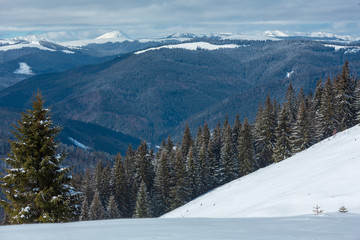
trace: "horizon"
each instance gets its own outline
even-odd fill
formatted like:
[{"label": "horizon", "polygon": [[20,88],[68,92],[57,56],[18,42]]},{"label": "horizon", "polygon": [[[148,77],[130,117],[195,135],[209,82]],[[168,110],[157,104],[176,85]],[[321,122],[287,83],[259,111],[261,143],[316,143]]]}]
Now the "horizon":
[{"label": "horizon", "polygon": [[219,3],[213,0],[204,0],[196,1],[190,0],[176,1],[153,0],[149,1],[137,0],[131,2],[111,1],[104,2],[96,0],[85,1],[81,0],[64,1],[58,2],[41,0],[34,2],[22,0],[4,0],[0,13],[0,38],[10,38],[35,34],[57,41],[67,41],[94,38],[110,31],[119,30],[123,31],[135,39],[150,37],[166,36],[175,33],[189,32],[196,34],[228,32],[232,33],[253,34],[264,32],[268,30],[278,30],[286,33],[303,32],[323,32],[341,35],[360,36],[360,0],[346,0],[346,2],[340,2],[333,0],[320,0],[286,1],[276,0],[271,2],[260,0],[242,2],[231,0],[226,0]]}]

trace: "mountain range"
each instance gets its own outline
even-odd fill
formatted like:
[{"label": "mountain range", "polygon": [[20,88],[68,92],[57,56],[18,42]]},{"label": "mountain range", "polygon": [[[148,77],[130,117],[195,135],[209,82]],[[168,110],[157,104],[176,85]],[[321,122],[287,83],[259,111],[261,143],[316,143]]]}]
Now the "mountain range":
[{"label": "mountain range", "polygon": [[54,117],[64,128],[62,140],[70,144],[76,142],[93,149],[116,153],[116,151],[125,152],[127,143],[131,143],[136,146],[142,139],[157,146],[165,138],[170,135],[176,140],[180,140],[185,124],[189,123],[193,133],[206,121],[212,128],[227,115],[232,122],[238,112],[241,119],[246,116],[253,120],[259,105],[270,94],[282,103],[287,86],[291,81],[297,92],[302,87],[306,93],[314,89],[318,80],[335,76],[340,70],[345,61],[348,60],[353,74],[358,76],[360,72],[360,44],[328,35],[321,42],[310,37],[296,37],[277,32],[268,32],[256,40],[229,34],[209,35],[175,34],[159,39],[139,39],[135,40],[120,32],[112,32],[91,40],[64,43],[60,44],[35,38],[2,41],[0,47],[0,82],[4,88],[0,92],[0,106],[3,116],[0,120],[3,136],[9,137],[10,119],[16,119],[20,111],[29,107],[33,93],[40,89],[46,97],[48,106],[52,106]]}]

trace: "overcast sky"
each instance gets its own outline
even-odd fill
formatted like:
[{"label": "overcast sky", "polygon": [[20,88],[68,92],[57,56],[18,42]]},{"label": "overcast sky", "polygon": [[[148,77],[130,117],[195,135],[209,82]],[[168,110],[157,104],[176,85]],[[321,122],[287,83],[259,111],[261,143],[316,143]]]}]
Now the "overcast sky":
[{"label": "overcast sky", "polygon": [[66,40],[92,38],[109,31],[120,30],[135,38],[151,36],[164,36],[175,32],[214,33],[228,32],[235,33],[256,33],[268,30],[278,30],[292,32],[308,32],[319,31],[360,36],[360,0],[225,0],[100,0],[0,0],[0,38],[33,33],[47,33],[47,37],[54,40]]}]

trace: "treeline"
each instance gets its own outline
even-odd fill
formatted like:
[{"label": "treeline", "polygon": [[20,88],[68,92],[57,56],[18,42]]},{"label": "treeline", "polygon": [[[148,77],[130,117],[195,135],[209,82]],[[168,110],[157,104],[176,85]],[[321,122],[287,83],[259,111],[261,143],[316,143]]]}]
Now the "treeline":
[{"label": "treeline", "polygon": [[76,175],[73,179],[75,186],[83,192],[83,197],[80,220],[91,220],[108,218],[131,217],[156,217],[172,210],[205,193],[209,190],[291,156],[322,140],[359,123],[360,117],[360,81],[351,76],[348,62],[345,62],[341,73],[332,80],[328,78],[324,84],[320,79],[314,94],[305,95],[301,89],[297,96],[290,82],[284,102],[282,106],[268,96],[264,104],[259,107],[254,125],[250,123],[246,117],[241,123],[238,116],[231,127],[227,117],[223,124],[218,123],[216,127],[211,131],[206,123],[198,129],[196,136],[192,137],[190,130],[186,125],[181,144],[174,144],[171,137],[163,141],[157,153],[149,150],[148,145],[144,142],[134,151],[130,145],[125,156],[117,155],[113,166],[99,162],[93,171],[87,170],[83,177]]}]

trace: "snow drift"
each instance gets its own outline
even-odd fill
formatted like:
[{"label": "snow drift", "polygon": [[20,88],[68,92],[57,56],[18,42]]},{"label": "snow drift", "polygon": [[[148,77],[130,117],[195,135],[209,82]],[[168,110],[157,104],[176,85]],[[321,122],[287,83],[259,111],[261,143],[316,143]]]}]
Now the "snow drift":
[{"label": "snow drift", "polygon": [[259,170],[249,175],[233,181],[210,192],[163,216],[164,218],[185,217],[237,218],[248,217],[273,217],[312,214],[313,207],[318,204],[324,213],[335,212],[343,205],[352,213],[360,213],[360,126],[356,126],[327,139],[306,150],[278,163]]}]

